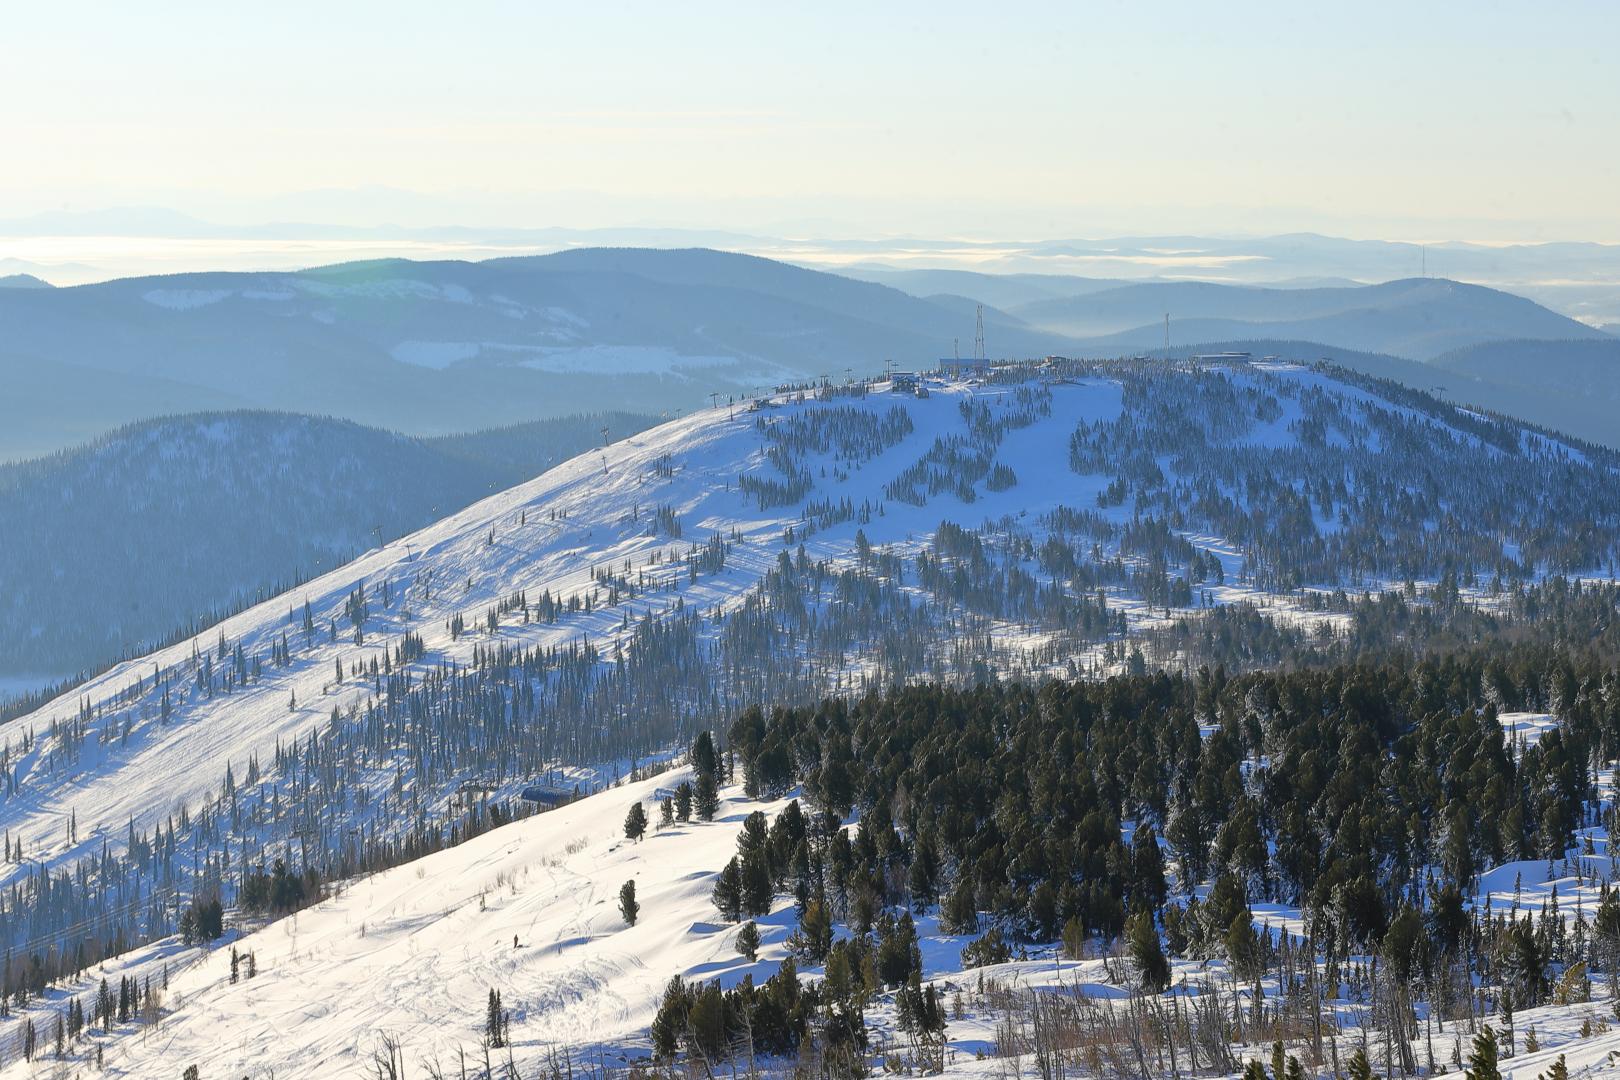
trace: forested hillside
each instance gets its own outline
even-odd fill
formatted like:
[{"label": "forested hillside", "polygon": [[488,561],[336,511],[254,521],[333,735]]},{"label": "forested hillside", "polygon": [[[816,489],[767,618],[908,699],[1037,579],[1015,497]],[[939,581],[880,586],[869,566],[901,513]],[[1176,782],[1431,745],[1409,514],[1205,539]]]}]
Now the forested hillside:
[{"label": "forested hillside", "polygon": [[[1247,1077],[1446,1075],[1600,1075],[1620,1046],[1611,1019],[1620,978],[1620,892],[1616,891],[1614,755],[1620,751],[1618,642],[1572,649],[1542,639],[1286,672],[1145,674],[1082,683],[923,685],[722,716],[673,767],[661,761],[614,786],[534,818],[488,803],[441,844],[411,850],[415,863],[344,883],[281,861],[242,873],[244,936],[226,938],[209,902],[189,910],[184,941],[100,959],[98,949],[6,967],[11,1055],[60,1056],[141,1077],[169,1077],[177,1060],[229,1076],[322,1070],[325,1076],[452,1074],[461,1060],[510,1076],[790,1072],[840,1078],[894,1071],[985,1078],[1009,1075]],[[220,1029],[265,1024],[275,1038],[219,1040]],[[314,1009],[307,987],[342,988]],[[404,985],[437,986],[435,995],[388,992]]]}]

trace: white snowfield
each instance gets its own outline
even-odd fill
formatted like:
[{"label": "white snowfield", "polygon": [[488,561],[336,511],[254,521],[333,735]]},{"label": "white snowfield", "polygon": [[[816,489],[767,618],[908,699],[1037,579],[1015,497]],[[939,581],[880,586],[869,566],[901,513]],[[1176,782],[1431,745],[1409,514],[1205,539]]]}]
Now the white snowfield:
[{"label": "white snowfield", "polygon": [[[456,1076],[460,1050],[482,1076],[484,1027],[489,990],[498,990],[510,1019],[513,1055],[528,1076],[550,1048],[574,1047],[619,1065],[626,1055],[645,1056],[646,1027],[671,974],[736,981],[751,970],[760,981],[775,969],[787,931],[781,918],[761,920],[765,956],[751,965],[734,948],[735,927],[719,922],[710,899],[716,869],[734,853],[740,819],[756,807],[772,813],[782,805],[741,805],[734,789],[713,823],[678,824],[633,843],[623,838],[622,820],[631,803],[644,799],[655,822],[654,790],[683,778],[679,772],[625,785],[476,838],[460,846],[357,882],[324,902],[239,939],[233,947],[254,954],[256,977],[230,980],[230,945],[222,940],[203,961],[172,975],[165,1005],[175,1011],[152,1030],[130,1024],[101,1040],[111,1075],[173,1078],[195,1063],[204,1077],[373,1077],[371,1057],[386,1037],[398,1039],[413,1077],[434,1057]],[[635,880],[642,914],[633,928],[619,914],[618,893],[626,880]],[[31,1075],[20,1064],[4,1075]],[[491,1052],[498,1065],[507,1052]]]}]

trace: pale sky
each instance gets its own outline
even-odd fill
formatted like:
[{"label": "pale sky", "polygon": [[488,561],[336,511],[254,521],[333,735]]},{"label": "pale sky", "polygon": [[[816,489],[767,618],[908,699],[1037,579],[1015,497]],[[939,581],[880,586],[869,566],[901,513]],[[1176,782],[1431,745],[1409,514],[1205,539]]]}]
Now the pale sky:
[{"label": "pale sky", "polygon": [[1341,3],[1330,14],[1301,3],[706,4],[702,3],[272,3],[53,4],[5,0],[0,47],[0,218],[53,210],[159,205],[229,224],[291,219],[349,224],[652,225],[837,233],[1011,236],[1320,231],[1355,237],[1620,240],[1620,3]]}]

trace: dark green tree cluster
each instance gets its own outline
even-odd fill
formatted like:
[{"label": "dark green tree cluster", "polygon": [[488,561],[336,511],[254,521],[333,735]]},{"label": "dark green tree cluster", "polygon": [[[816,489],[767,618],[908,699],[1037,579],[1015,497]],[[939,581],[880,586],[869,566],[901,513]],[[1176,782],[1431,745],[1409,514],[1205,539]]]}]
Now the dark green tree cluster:
[{"label": "dark green tree cluster", "polygon": [[808,842],[808,821],[796,800],[789,803],[769,826],[763,812],[755,811],[745,818],[737,840],[737,853],[719,873],[714,892],[716,906],[728,921],[764,916],[770,912],[776,893],[791,884],[801,905],[808,902],[810,889],[810,858]]},{"label": "dark green tree cluster", "polygon": [[[1440,657],[1235,676],[1219,671],[1117,677],[1103,682],[905,688],[807,707],[744,710],[728,731],[749,793],[766,799],[796,787],[804,793],[771,822],[758,811],[743,822],[736,855],[717,877],[716,902],[728,920],[763,913],[774,895],[791,888],[800,920],[788,946],[801,962],[825,965],[823,1027],[857,1046],[871,995],[920,984],[912,911],[937,911],[944,930],[982,935],[963,951],[967,966],[1007,960],[1013,941],[1061,942],[1072,955],[1121,938],[1138,988],[1152,994],[1169,986],[1169,957],[1221,958],[1244,983],[1326,963],[1325,983],[1368,993],[1367,954],[1377,956],[1381,1008],[1411,1016],[1420,997],[1456,1009],[1470,977],[1488,988],[1493,1007],[1546,1003],[1560,977],[1590,969],[1620,979],[1620,895],[1607,892],[1592,923],[1565,921],[1554,902],[1539,913],[1467,904],[1482,866],[1518,859],[1566,860],[1581,828],[1600,824],[1595,771],[1620,748],[1620,675],[1601,656],[1529,645],[1509,651],[1489,647]],[[1307,933],[1304,941],[1260,928],[1249,905],[1263,901],[1301,905]],[[1558,722],[1531,744],[1506,737],[1498,711],[1548,711]],[[1182,869],[1173,894],[1169,859]]]},{"label": "dark green tree cluster", "polygon": [[308,867],[301,873],[289,868],[285,860],[277,858],[267,873],[262,867],[249,873],[244,877],[238,898],[244,910],[254,913],[287,914],[316,902],[324,895],[320,873],[313,867]]},{"label": "dark green tree cluster", "polygon": [[724,991],[717,982],[689,985],[677,977],[670,981],[650,1028],[655,1055],[667,1059],[683,1051],[714,1065],[728,1059],[758,1056],[790,1056],[796,1054],[817,1016],[820,994],[815,986],[800,983],[794,963],[789,958],[772,977],[756,988],[751,976],[745,976],[740,986]]},{"label": "dark green tree cluster", "polygon": [[[1427,908],[1426,887],[1435,871],[1461,887],[1487,862],[1562,856],[1595,807],[1592,769],[1620,734],[1620,678],[1551,652],[1507,658],[1482,653],[1401,665],[1273,674],[1126,677],[1093,684],[904,689],[854,702],[741,714],[730,731],[750,791],[765,796],[799,783],[814,808],[792,863],[808,872],[802,888],[830,905],[835,918],[865,930],[883,907],[940,905],[946,927],[971,933],[984,913],[1018,936],[1051,942],[1072,918],[1088,935],[1119,937],[1132,911],[1159,911],[1167,895],[1165,851],[1180,859],[1185,885],[1214,879],[1217,887],[1204,901],[1184,904],[1172,939],[1193,951],[1222,952],[1231,926],[1255,900],[1303,903],[1313,914],[1317,938],[1345,949],[1377,947],[1403,904]],[[1548,708],[1566,719],[1531,746],[1510,746],[1497,719],[1497,708]],[[748,853],[778,883],[786,870],[760,819],[745,826],[738,864],[738,894]],[[861,821],[850,829],[840,819],[857,806]],[[1135,823],[1127,844],[1121,825]]]},{"label": "dark green tree cluster", "polygon": [[181,916],[179,928],[183,941],[187,944],[212,941],[220,937],[224,931],[223,906],[217,896],[196,897]]}]

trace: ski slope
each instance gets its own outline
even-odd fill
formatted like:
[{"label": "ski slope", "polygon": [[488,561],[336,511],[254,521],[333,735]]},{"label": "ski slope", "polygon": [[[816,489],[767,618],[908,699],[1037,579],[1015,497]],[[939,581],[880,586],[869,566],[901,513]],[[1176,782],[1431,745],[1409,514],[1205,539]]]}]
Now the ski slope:
[{"label": "ski slope", "polygon": [[[456,848],[354,883],[329,900],[228,944],[222,940],[204,960],[172,977],[167,1000],[174,1014],[143,1037],[105,1037],[107,1062],[113,1075],[171,1077],[195,1063],[203,1076],[359,1077],[372,1075],[371,1055],[388,1035],[404,1046],[412,1075],[431,1057],[452,1068],[461,1050],[482,1069],[481,1041],[489,989],[498,989],[511,1016],[513,1054],[528,1067],[552,1047],[585,1047],[622,1058],[644,1042],[646,1024],[670,975],[682,970],[735,980],[751,969],[759,979],[775,964],[763,959],[752,966],[732,948],[735,929],[717,922],[710,901],[714,866],[729,857],[744,809],[728,800],[715,822],[677,825],[633,844],[621,835],[624,811],[681,776],[668,774],[611,790],[484,835]],[[618,911],[619,887],[635,879],[643,915],[632,928]],[[231,946],[255,955],[257,977],[230,982]],[[776,943],[787,934],[780,919],[763,928],[766,941]]]}]

